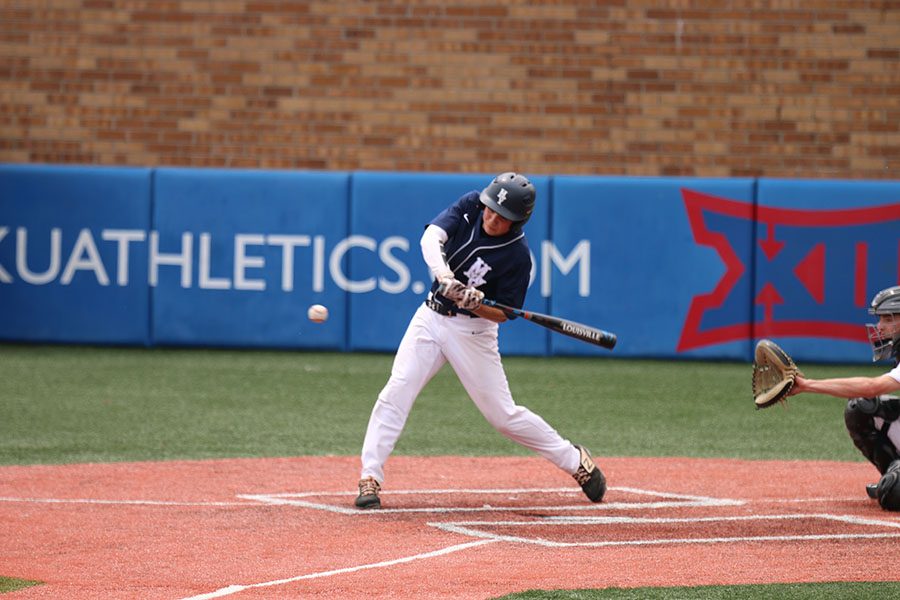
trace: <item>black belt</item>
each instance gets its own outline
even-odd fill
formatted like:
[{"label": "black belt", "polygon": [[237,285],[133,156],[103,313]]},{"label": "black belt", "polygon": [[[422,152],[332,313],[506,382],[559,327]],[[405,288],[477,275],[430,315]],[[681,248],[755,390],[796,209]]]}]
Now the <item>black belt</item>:
[{"label": "black belt", "polygon": [[456,307],[450,308],[435,300],[430,298],[426,298],[425,303],[427,307],[441,315],[450,317],[459,316],[467,316],[471,318],[478,318],[474,315],[468,315],[460,312]]},{"label": "black belt", "polygon": [[448,308],[439,302],[428,297],[425,301],[426,306],[432,310],[444,316],[448,316],[452,317],[457,314],[456,310]]}]

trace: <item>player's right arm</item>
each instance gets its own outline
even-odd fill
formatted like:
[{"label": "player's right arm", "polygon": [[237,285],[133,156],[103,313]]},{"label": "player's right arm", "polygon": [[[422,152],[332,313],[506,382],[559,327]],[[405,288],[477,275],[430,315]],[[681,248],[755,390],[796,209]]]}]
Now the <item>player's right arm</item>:
[{"label": "player's right arm", "polygon": [[438,280],[456,277],[448,265],[444,247],[450,236],[454,235],[463,217],[464,210],[477,196],[477,192],[471,192],[459,198],[456,202],[445,209],[427,225],[420,241],[420,245],[424,260],[434,276]]},{"label": "player's right arm", "polygon": [[454,278],[454,273],[447,264],[444,249],[444,244],[448,238],[448,233],[438,226],[432,224],[427,226],[420,240],[420,244],[424,260],[427,265],[436,279],[440,280],[447,277]]}]

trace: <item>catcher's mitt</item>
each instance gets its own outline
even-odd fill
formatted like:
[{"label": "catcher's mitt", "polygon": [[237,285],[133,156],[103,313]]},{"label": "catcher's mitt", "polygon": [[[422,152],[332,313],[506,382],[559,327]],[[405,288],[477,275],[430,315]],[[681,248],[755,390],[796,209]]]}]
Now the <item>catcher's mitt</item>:
[{"label": "catcher's mitt", "polygon": [[790,356],[771,340],[763,339],[756,344],[753,366],[752,389],[756,409],[767,408],[776,403],[784,402],[794,383],[796,376],[802,374]]}]

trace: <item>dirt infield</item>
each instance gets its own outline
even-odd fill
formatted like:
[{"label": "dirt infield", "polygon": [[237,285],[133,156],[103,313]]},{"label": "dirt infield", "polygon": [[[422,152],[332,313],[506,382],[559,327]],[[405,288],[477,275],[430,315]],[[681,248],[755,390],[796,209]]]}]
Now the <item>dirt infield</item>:
[{"label": "dirt infield", "polygon": [[900,534],[900,515],[883,512],[865,496],[863,486],[877,474],[870,465],[858,463],[635,458],[599,459],[611,486],[603,504],[589,504],[571,479],[539,458],[392,457],[383,497],[385,511],[352,511],[358,461],[355,457],[302,458],[0,467],[0,575],[46,582],[11,594],[11,598],[331,598],[489,598],[526,589],[586,588],[865,580],[867,572],[900,581],[892,565]]}]

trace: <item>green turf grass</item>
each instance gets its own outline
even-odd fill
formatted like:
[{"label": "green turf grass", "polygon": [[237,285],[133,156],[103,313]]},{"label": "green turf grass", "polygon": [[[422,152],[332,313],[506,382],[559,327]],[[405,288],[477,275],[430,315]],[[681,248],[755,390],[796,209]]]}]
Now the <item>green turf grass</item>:
[{"label": "green turf grass", "polygon": [[[358,454],[371,408],[390,371],[391,355],[219,350],[68,347],[0,345],[0,464],[18,464],[341,454]],[[843,400],[810,394],[789,400],[789,406],[756,411],[750,398],[750,365],[738,363],[624,360],[605,358],[557,358],[505,357],[504,362],[515,399],[541,415],[565,437],[590,447],[595,456],[679,456],[760,459],[805,459],[862,460],[843,429]],[[528,451],[497,434],[477,412],[450,368],[446,366],[420,395],[395,454],[430,455],[529,455]],[[881,374],[886,368],[870,365],[802,366],[810,377]]]},{"label": "green turf grass", "polygon": [[6,593],[37,585],[40,585],[40,582],[11,578],[0,576],[0,593]]},{"label": "green turf grass", "polygon": [[856,582],[852,583],[836,582],[831,583],[716,586],[649,588],[634,588],[630,589],[612,588],[597,590],[530,591],[503,596],[496,600],[732,600],[736,599],[759,600],[820,600],[824,599],[859,600],[869,600],[877,598],[900,598],[900,582]]}]

